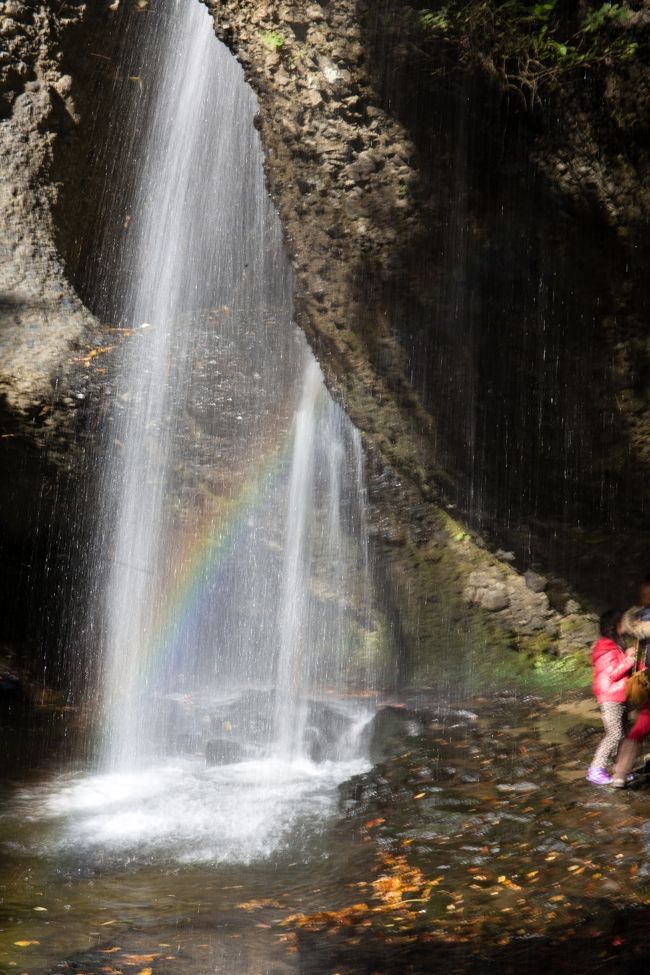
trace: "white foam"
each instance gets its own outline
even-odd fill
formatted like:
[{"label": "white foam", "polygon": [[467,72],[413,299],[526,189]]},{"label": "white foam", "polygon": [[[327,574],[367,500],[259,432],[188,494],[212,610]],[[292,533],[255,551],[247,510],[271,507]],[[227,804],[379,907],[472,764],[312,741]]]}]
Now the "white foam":
[{"label": "white foam", "polygon": [[182,759],[146,769],[99,775],[68,775],[36,790],[22,791],[12,812],[49,826],[38,850],[44,855],[81,854],[86,862],[104,858],[132,860],[171,860],[181,863],[248,863],[287,848],[300,852],[301,840],[317,825],[323,823],[335,809],[337,784],[368,767],[363,761],[314,764],[306,760],[292,762],[270,759],[209,768],[199,759]]}]

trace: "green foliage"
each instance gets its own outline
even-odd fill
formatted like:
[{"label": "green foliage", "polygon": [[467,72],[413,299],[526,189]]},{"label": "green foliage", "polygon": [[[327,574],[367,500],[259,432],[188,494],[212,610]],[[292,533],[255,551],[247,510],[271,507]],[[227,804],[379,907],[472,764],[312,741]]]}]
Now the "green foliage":
[{"label": "green foliage", "polygon": [[271,31],[269,32],[265,32],[260,35],[263,44],[271,50],[276,52],[285,46],[285,38],[279,33],[275,31]]},{"label": "green foliage", "polygon": [[540,87],[558,80],[561,76],[577,69],[585,70],[603,62],[623,62],[636,54],[639,44],[630,37],[629,23],[633,15],[626,3],[598,3],[591,8],[580,22],[575,14],[566,17],[566,5],[557,0],[535,3],[524,0],[449,0],[433,8],[417,9],[412,4],[402,16],[420,53],[426,53],[428,43],[442,42],[448,47],[454,46],[457,61],[464,65],[475,62],[500,79],[504,87],[518,93],[529,108],[538,100]]},{"label": "green foliage", "polygon": [[603,27],[608,21],[624,23],[630,19],[632,15],[631,11],[626,7],[620,4],[608,3],[603,3],[601,7],[589,12],[582,25],[582,30],[587,33],[596,31]]},{"label": "green foliage", "polygon": [[429,10],[423,10],[419,11],[419,19],[422,29],[426,31],[446,31],[452,26],[453,20],[449,18],[448,14],[447,7],[443,7],[441,10],[435,13]]}]

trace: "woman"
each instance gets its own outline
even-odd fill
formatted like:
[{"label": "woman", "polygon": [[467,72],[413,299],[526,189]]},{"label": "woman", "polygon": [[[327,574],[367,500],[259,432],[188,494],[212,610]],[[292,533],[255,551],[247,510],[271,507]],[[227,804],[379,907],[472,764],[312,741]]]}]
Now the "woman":
[{"label": "woman", "polygon": [[625,652],[617,641],[621,632],[621,623],[622,613],[617,610],[609,610],[600,619],[600,638],[595,644],[592,651],[593,681],[593,690],[600,707],[605,734],[598,747],[586,776],[589,782],[596,785],[607,785],[613,781],[606,768],[611,757],[615,755],[623,736],[623,720],[625,711],[626,689],[627,678],[635,665],[635,652],[633,648]]}]

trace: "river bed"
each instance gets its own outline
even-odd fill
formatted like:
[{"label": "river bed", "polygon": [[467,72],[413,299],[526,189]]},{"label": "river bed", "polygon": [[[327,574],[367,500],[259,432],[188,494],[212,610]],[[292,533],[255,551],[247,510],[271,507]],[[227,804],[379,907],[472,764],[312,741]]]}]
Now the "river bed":
[{"label": "river bed", "polygon": [[0,967],[32,975],[68,971],[89,975],[205,973],[264,975],[284,973],[425,973],[443,965],[448,971],[632,971],[645,962],[643,929],[650,913],[650,867],[648,797],[644,778],[624,794],[588,785],[583,776],[598,735],[598,716],[590,702],[577,696],[562,701],[508,696],[477,698],[453,709],[419,695],[417,703],[406,698],[390,710],[404,719],[384,734],[385,758],[374,766],[278,768],[226,767],[211,769],[185,759],[120,783],[108,777],[53,773],[15,789],[1,824],[4,873]]}]

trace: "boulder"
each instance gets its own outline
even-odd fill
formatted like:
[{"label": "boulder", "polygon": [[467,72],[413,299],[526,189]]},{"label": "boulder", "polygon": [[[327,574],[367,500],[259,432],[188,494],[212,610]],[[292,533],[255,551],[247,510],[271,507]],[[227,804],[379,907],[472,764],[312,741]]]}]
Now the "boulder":
[{"label": "boulder", "polygon": [[546,578],[529,568],[524,574],[524,580],[528,589],[535,593],[541,593],[547,588],[548,582]]},{"label": "boulder", "polygon": [[407,709],[388,705],[379,709],[367,727],[369,757],[374,764],[380,762],[388,757],[398,755],[408,747],[406,739],[416,736],[424,730],[424,718]]},{"label": "boulder", "polygon": [[238,742],[231,739],[214,739],[207,742],[205,752],[207,764],[212,766],[233,764],[244,760],[244,747]]}]

